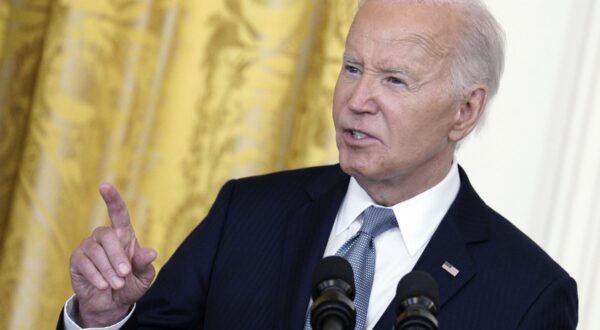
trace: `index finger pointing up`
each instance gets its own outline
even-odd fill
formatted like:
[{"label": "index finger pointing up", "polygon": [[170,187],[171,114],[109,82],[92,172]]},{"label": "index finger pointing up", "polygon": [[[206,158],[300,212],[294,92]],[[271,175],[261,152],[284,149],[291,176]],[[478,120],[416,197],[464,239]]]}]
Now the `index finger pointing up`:
[{"label": "index finger pointing up", "polygon": [[102,183],[99,187],[99,191],[107,207],[108,213],[112,223],[112,227],[115,229],[122,229],[126,228],[130,226],[130,219],[126,205],[119,193],[113,186],[107,183]]}]

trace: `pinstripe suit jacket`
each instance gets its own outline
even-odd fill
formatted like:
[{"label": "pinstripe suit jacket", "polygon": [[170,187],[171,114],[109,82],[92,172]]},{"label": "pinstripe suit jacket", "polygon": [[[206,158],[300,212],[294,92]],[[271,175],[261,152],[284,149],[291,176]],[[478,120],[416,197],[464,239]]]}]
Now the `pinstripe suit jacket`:
[{"label": "pinstripe suit jacket", "polygon": [[[276,173],[232,181],[225,184],[205,220],[193,231],[163,268],[152,287],[140,301],[126,329],[302,329],[311,289],[310,282],[313,271],[323,254],[336,215],[347,188],[349,177],[336,165]],[[424,270],[435,278],[440,288],[439,324],[441,329],[575,329],[577,321],[577,291],[575,281],[531,240],[505,219],[486,205],[474,191],[464,171],[460,169],[461,187],[456,199],[440,224],[416,265],[414,270]],[[381,318],[375,329],[389,329],[393,326],[395,300]],[[455,278],[440,267],[446,260],[461,271]]]}]

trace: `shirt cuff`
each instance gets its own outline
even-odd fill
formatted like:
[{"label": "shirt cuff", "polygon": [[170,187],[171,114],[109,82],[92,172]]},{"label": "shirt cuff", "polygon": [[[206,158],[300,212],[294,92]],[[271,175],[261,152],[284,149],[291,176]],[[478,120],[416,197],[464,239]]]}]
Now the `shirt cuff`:
[{"label": "shirt cuff", "polygon": [[111,326],[106,327],[94,328],[82,328],[73,320],[77,318],[74,310],[75,296],[73,295],[66,303],[63,312],[64,326],[64,330],[117,330],[121,328],[127,321],[131,316],[135,308],[135,303],[128,314],[119,322]]}]

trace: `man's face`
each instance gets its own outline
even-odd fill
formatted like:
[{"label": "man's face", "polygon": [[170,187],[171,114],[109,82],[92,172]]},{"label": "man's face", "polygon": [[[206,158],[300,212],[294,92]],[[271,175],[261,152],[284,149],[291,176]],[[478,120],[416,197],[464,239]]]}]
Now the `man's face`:
[{"label": "man's face", "polygon": [[360,183],[383,182],[427,181],[426,177],[440,167],[448,168],[452,160],[455,142],[450,135],[461,103],[450,95],[450,69],[459,23],[454,12],[450,8],[393,4],[387,1],[367,1],[361,8],[354,21],[347,38],[343,65],[335,88],[333,108],[333,116],[341,166],[345,172],[356,177]]}]

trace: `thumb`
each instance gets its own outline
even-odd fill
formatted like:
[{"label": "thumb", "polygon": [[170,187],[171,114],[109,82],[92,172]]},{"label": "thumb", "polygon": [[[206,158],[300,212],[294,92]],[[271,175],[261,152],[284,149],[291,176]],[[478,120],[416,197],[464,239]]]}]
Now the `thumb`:
[{"label": "thumb", "polygon": [[149,285],[153,279],[155,274],[155,270],[152,263],[157,257],[157,253],[154,249],[148,248],[138,248],[133,256],[132,261],[132,266],[133,274],[137,277],[141,279]]}]

